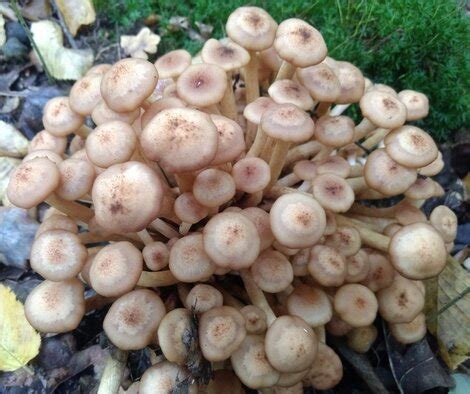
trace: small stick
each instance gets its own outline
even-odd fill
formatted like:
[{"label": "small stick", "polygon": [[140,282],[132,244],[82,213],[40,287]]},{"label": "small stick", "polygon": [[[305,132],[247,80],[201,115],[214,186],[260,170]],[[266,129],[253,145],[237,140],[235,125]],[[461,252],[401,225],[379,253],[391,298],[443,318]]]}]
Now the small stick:
[{"label": "small stick", "polygon": [[52,5],[53,11],[57,14],[59,21],[59,22],[70,46],[74,49],[78,49],[78,47],[64,20],[64,18],[60,10],[57,5],[55,0],[51,0],[48,2]]}]

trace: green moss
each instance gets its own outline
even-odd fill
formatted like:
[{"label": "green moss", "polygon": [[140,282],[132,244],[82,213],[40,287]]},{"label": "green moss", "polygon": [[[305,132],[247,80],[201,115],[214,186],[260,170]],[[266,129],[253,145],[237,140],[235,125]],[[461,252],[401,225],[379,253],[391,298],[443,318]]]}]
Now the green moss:
[{"label": "green moss", "polygon": [[[361,68],[366,76],[375,81],[389,84],[398,90],[406,88],[422,91],[430,98],[432,108],[429,117],[420,124],[435,136],[443,141],[451,132],[468,125],[470,109],[469,86],[470,81],[469,50],[465,51],[469,29],[469,20],[464,16],[462,7],[454,0],[344,0],[279,0],[275,1],[261,0],[248,2],[266,8],[277,21],[292,17],[299,17],[307,20],[322,32],[328,45],[331,56],[352,62]],[[171,16],[188,16],[192,24],[198,21],[214,26],[214,37],[223,37],[225,20],[232,10],[246,2],[237,0],[192,0],[186,1],[164,0],[131,0],[112,2],[104,0],[94,0],[98,10],[107,15],[110,21],[126,28],[153,12],[161,16],[160,28],[163,32],[161,52],[180,47],[184,47],[194,53],[200,49],[201,43],[193,41],[183,32],[172,32],[166,29]]]}]

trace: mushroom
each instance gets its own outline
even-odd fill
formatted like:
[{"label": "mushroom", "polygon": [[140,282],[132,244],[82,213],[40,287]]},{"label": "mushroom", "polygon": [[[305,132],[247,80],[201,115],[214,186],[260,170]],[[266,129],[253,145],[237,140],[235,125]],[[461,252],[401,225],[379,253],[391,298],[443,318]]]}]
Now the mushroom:
[{"label": "mushroom", "polygon": [[211,208],[216,208],[230,201],[235,195],[235,181],[229,173],[216,169],[210,168],[200,172],[196,177],[193,184],[193,193],[194,197],[199,204]]},{"label": "mushroom", "polygon": [[57,165],[60,176],[59,184],[55,192],[57,196],[65,200],[72,201],[80,199],[88,193],[91,189],[96,176],[95,169],[92,164],[85,160],[79,160],[71,158],[61,162]]},{"label": "mushroom", "polygon": [[159,271],[167,267],[169,263],[169,250],[168,246],[161,242],[155,241],[157,242],[152,242],[146,245],[142,251],[142,255],[146,266],[152,271]]},{"label": "mushroom", "polygon": [[334,309],[341,319],[353,327],[361,327],[371,325],[376,318],[378,307],[378,302],[373,292],[365,286],[358,284],[346,284],[338,289],[334,296]]},{"label": "mushroom", "polygon": [[443,239],[447,243],[452,242],[456,239],[458,223],[457,217],[453,211],[444,205],[440,205],[435,207],[431,213],[429,219],[430,219],[430,223],[439,233]]},{"label": "mushroom", "polygon": [[78,234],[78,227],[74,220],[64,215],[56,213],[53,214],[44,219],[37,230],[35,236],[36,239],[42,234],[49,231],[54,230],[62,230],[67,231],[71,233]]},{"label": "mushroom", "polygon": [[313,107],[314,103],[306,88],[301,85],[297,82],[288,79],[278,80],[271,84],[268,90],[268,93],[275,103],[282,104],[288,103],[293,104],[302,109],[307,111]]},{"label": "mushroom", "polygon": [[82,116],[89,116],[95,107],[101,99],[101,90],[100,90],[102,75],[93,73],[83,77],[75,82],[70,91],[69,96],[69,104],[71,109],[78,114]]},{"label": "mushroom", "polygon": [[[176,364],[166,361],[162,361],[147,369],[142,376],[139,385],[139,394],[170,393],[177,389],[180,385],[188,376],[188,372],[184,369]],[[189,385],[188,390],[189,394],[194,394],[198,391],[195,385]]]},{"label": "mushroom", "polygon": [[242,128],[234,121],[226,117],[219,115],[211,114],[210,117],[216,127],[218,135],[218,141],[216,154],[210,165],[214,166],[229,163],[236,160],[245,150],[245,142]]},{"label": "mushroom", "polygon": [[278,293],[286,289],[291,283],[293,279],[293,272],[291,264],[283,254],[273,250],[266,250],[260,254],[250,268],[253,279],[259,288],[268,293]]},{"label": "mushroom", "polygon": [[407,111],[407,121],[412,121],[419,120],[424,118],[428,115],[429,109],[429,101],[427,97],[422,93],[416,91],[410,90],[403,90],[398,93],[398,98],[403,102],[406,107]]},{"label": "mushroom", "polygon": [[[243,111],[243,116],[247,119],[246,142],[247,147],[251,147],[259,130],[260,125],[262,116],[267,109],[277,104],[269,97],[258,97],[257,99],[251,102],[246,105]],[[258,145],[255,151],[252,147],[247,155],[249,157],[258,155],[262,149],[265,142],[266,136],[264,136],[262,140],[258,141]]]},{"label": "mushroom", "polygon": [[274,236],[271,229],[270,218],[269,214],[261,208],[257,207],[250,207],[242,210],[239,212],[253,222],[257,229],[260,240],[260,250],[262,251],[266,249],[271,246],[274,240]]},{"label": "mushroom", "polygon": [[345,280],[346,272],[346,262],[344,256],[337,250],[331,247],[323,245],[316,245],[311,249],[309,262],[307,267],[310,274],[317,282],[323,286],[330,287],[335,286],[333,287],[341,286]]},{"label": "mushroom", "polygon": [[180,232],[185,235],[189,230],[191,225],[196,223],[208,216],[209,208],[199,203],[194,196],[193,193],[186,192],[179,195],[176,199],[174,204],[174,208],[175,214],[183,223],[180,228]]},{"label": "mushroom", "polygon": [[359,232],[354,227],[348,226],[339,226],[333,234],[327,236],[325,241],[325,245],[332,247],[340,251],[345,257],[349,257],[354,255],[359,252],[361,245],[361,240]]},{"label": "mushroom", "polygon": [[171,51],[160,57],[156,60],[154,64],[158,72],[159,77],[161,80],[168,79],[177,79],[186,68],[190,66],[191,62],[191,54],[183,49],[180,49]]},{"label": "mushroom", "polygon": [[63,155],[66,149],[67,143],[66,137],[58,137],[52,134],[45,130],[42,130],[36,134],[30,142],[28,149],[28,153],[39,150],[48,150],[58,154],[59,155]]},{"label": "mushroom", "polygon": [[315,138],[324,145],[333,148],[345,146],[354,141],[354,123],[352,119],[346,116],[337,116],[333,117],[327,116],[322,116],[317,121],[315,125]]},{"label": "mushroom", "polygon": [[174,97],[167,98],[163,98],[156,101],[151,104],[146,108],[144,113],[141,115],[140,120],[141,124],[141,128],[144,129],[147,125],[153,118],[156,115],[160,112],[166,109],[177,108],[183,108],[187,106],[185,102],[178,98]]},{"label": "mushroom", "polygon": [[262,334],[266,331],[267,327],[267,320],[265,312],[260,308],[254,305],[246,305],[240,309],[240,312],[243,316],[245,320],[245,328],[248,334]]},{"label": "mushroom", "polygon": [[157,333],[158,343],[163,354],[168,361],[184,366],[186,362],[188,354],[188,349],[184,341],[190,333],[191,327],[191,312],[184,308],[176,308],[165,315],[159,324]]},{"label": "mushroom", "polygon": [[374,292],[386,287],[390,286],[394,279],[395,271],[392,265],[387,257],[382,254],[378,252],[369,252],[368,255],[370,266],[369,271],[366,278],[362,282],[364,285]]},{"label": "mushroom", "polygon": [[118,112],[114,111],[108,106],[104,100],[101,100],[95,107],[92,112],[91,117],[94,123],[98,126],[105,123],[113,121],[121,121],[126,123],[131,124],[139,117],[140,113],[140,108],[137,108],[131,111],[125,112]]},{"label": "mushroom", "polygon": [[346,262],[346,272],[345,283],[355,283],[363,281],[367,278],[369,273],[370,267],[369,255],[364,249],[360,249],[357,253],[351,256],[347,257]]},{"label": "mushroom", "polygon": [[349,347],[358,353],[367,353],[375,341],[377,337],[377,330],[375,326],[371,325],[362,327],[354,328],[347,334],[347,343]]},{"label": "mushroom", "polygon": [[326,293],[319,288],[313,287],[303,284],[295,287],[294,289],[287,298],[286,303],[287,310],[290,315],[297,316],[305,320],[306,323],[313,327],[318,327],[330,322],[332,315],[332,305]]},{"label": "mushroom", "polygon": [[323,208],[333,212],[345,212],[349,210],[354,202],[355,195],[353,190],[346,180],[341,177],[331,173],[324,173],[326,174],[319,175],[314,178],[312,182],[312,193],[314,197],[320,204]]},{"label": "mushroom", "polygon": [[328,346],[320,342],[318,345],[317,355],[313,363],[305,380],[316,390],[327,390],[332,388],[340,382],[343,376],[343,368],[341,360],[337,354]]},{"label": "mushroom", "polygon": [[215,287],[205,284],[198,284],[189,291],[187,296],[185,305],[195,313],[203,313],[213,308],[223,306],[223,297],[221,293]]},{"label": "mushroom", "polygon": [[[359,102],[364,93],[366,84],[366,80],[363,76],[362,72],[355,66],[351,63],[344,61],[337,61],[331,58],[326,57],[324,62],[331,68],[332,68],[340,83],[340,94],[334,102],[338,104],[349,104]],[[334,116],[332,111],[331,115]]]},{"label": "mushroom", "polygon": [[265,161],[256,157],[246,157],[236,162],[232,169],[232,176],[236,185],[236,189],[248,193],[255,193],[264,190],[270,182],[271,178],[271,174],[269,166]]},{"label": "mushroom", "polygon": [[410,344],[419,341],[425,337],[427,330],[426,321],[426,317],[424,313],[419,313],[414,319],[409,322],[405,323],[390,323],[389,326],[391,332],[394,338],[399,342],[403,344]]},{"label": "mushroom", "polygon": [[71,109],[69,99],[68,97],[61,96],[59,97],[55,97],[49,100],[44,107],[42,120],[45,130],[57,137],[65,137],[70,134],[75,133],[86,137],[89,132],[86,127],[82,127],[84,122],[84,117],[76,113]]}]

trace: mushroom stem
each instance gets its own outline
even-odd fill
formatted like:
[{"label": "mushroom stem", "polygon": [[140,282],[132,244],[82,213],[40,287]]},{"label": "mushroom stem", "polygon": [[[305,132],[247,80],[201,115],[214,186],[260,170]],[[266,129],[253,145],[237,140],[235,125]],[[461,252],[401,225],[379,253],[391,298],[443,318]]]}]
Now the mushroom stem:
[{"label": "mushroom stem", "polygon": [[84,139],[86,139],[90,134],[93,130],[89,127],[85,125],[82,125],[81,127],[74,132],[74,134],[79,136]]},{"label": "mushroom stem", "polygon": [[337,104],[332,108],[330,112],[330,116],[338,116],[340,115],[348,109],[351,104]]},{"label": "mushroom stem", "polygon": [[366,118],[363,118],[361,122],[355,127],[355,133],[354,140],[357,141],[363,138],[370,132],[377,128],[377,126],[375,125]]},{"label": "mushroom stem", "polygon": [[178,173],[180,174],[175,174],[175,179],[178,185],[180,192],[180,193],[189,192],[192,190],[192,186],[195,178],[195,174],[193,173]]},{"label": "mushroom stem", "polygon": [[321,150],[322,146],[318,141],[310,141],[303,144],[294,147],[290,149],[287,155],[285,162],[285,167],[290,167],[298,161],[302,160],[309,159],[315,155]]},{"label": "mushroom stem", "polygon": [[82,205],[75,202],[64,200],[60,198],[54,194],[50,194],[45,201],[46,203],[62,212],[63,213],[84,223],[88,223],[90,219],[94,216],[93,210],[87,207]]},{"label": "mushroom stem", "polygon": [[363,167],[359,164],[354,164],[350,166],[350,172],[349,176],[350,178],[361,177],[363,174]]},{"label": "mushroom stem", "polygon": [[113,302],[116,298],[109,297],[105,297],[101,295],[97,294],[94,294],[94,295],[90,297],[85,299],[85,307],[86,313],[87,313],[94,310],[98,310],[107,305]]},{"label": "mushroom stem", "polygon": [[363,142],[361,143],[362,147],[366,148],[367,149],[371,149],[373,148],[380,143],[391,130],[387,129],[380,128],[376,130],[375,131],[375,132]]},{"label": "mushroom stem", "polygon": [[368,200],[379,200],[389,198],[389,196],[387,196],[381,193],[371,189],[365,189],[358,191],[358,194],[356,195],[356,199],[361,200],[367,199]]},{"label": "mushroom stem", "polygon": [[331,103],[327,102],[320,102],[316,108],[315,111],[316,115],[319,117],[323,116],[329,113],[331,105]]},{"label": "mushroom stem", "polygon": [[98,394],[114,394],[118,392],[126,365],[128,354],[128,352],[116,348],[111,351],[101,378],[98,390]]},{"label": "mushroom stem", "polygon": [[255,139],[257,131],[257,125],[249,121],[247,121],[246,131],[245,140],[247,149],[248,147],[249,149],[252,145]]},{"label": "mushroom stem", "polygon": [[171,226],[162,220],[157,218],[157,219],[150,223],[150,227],[164,236],[169,239],[174,238],[180,238],[181,236],[182,235]]},{"label": "mushroom stem", "polygon": [[146,229],[140,230],[142,231],[137,232],[137,234],[144,244],[147,245],[151,244],[155,241]]},{"label": "mushroom stem", "polygon": [[247,153],[246,157],[259,157],[265,145],[268,138],[267,136],[262,129],[258,124],[258,126],[256,134],[255,139],[250,149]]},{"label": "mushroom stem", "polygon": [[323,146],[320,151],[316,154],[315,159],[316,160],[320,160],[325,159],[330,156],[334,149],[335,148],[324,146]]},{"label": "mushroom stem", "polygon": [[105,235],[101,235],[88,232],[83,232],[78,234],[78,236],[80,239],[81,243],[85,245],[88,244],[104,242],[113,241],[129,241],[135,244],[141,245],[142,243],[141,239],[131,233],[124,235],[115,234]]},{"label": "mushroom stem", "polygon": [[389,225],[397,222],[397,220],[392,218],[369,217],[369,216],[357,214],[348,214],[347,216],[351,218],[362,222],[365,226],[370,228],[378,232],[382,233],[385,227]]},{"label": "mushroom stem", "polygon": [[232,74],[229,70],[227,73],[227,87],[224,96],[220,103],[221,114],[235,121],[237,120],[237,107],[232,85]]},{"label": "mushroom stem", "polygon": [[168,269],[164,271],[150,272],[146,271],[142,272],[142,273],[136,286],[147,287],[161,287],[170,286],[175,284],[179,282]]},{"label": "mushroom stem", "polygon": [[300,179],[295,173],[291,173],[281,178],[277,181],[276,186],[281,186],[290,187],[294,185],[300,181]]},{"label": "mushroom stem", "polygon": [[243,281],[246,290],[251,301],[253,305],[257,306],[265,312],[267,318],[267,322],[268,326],[269,326],[277,319],[269,304],[263,292],[256,284],[253,279],[251,273],[247,270],[241,270],[240,275]]},{"label": "mushroom stem", "polygon": [[276,144],[276,139],[269,137],[268,137],[266,142],[261,152],[260,157],[261,158],[267,162],[269,162]]},{"label": "mushroom stem", "polygon": [[270,182],[266,188],[268,190],[276,183],[278,178],[281,173],[285,163],[286,157],[288,153],[291,142],[277,141],[271,158],[269,163],[271,170],[271,178]]},{"label": "mushroom stem", "polygon": [[245,208],[258,206],[261,202],[263,198],[263,193],[264,192],[261,191],[254,193],[246,195],[245,194],[245,198],[243,200],[241,205]]},{"label": "mushroom stem", "polygon": [[249,51],[250,56],[250,60],[244,68],[244,73],[243,73],[245,81],[246,87],[246,104],[251,103],[259,97],[259,92],[258,69],[258,59],[256,51]]},{"label": "mushroom stem", "polygon": [[24,154],[22,153],[16,152],[12,152],[5,150],[0,149],[0,157],[18,158],[20,158],[24,157]]},{"label": "mushroom stem", "polygon": [[223,286],[218,285],[214,286],[222,293],[223,297],[223,301],[224,305],[230,306],[235,308],[239,310],[245,306],[244,303],[239,300],[233,296],[226,290],[225,290]]},{"label": "mushroom stem", "polygon": [[292,193],[299,193],[310,197],[313,196],[309,193],[307,193],[297,190],[299,189],[294,188],[279,186],[275,185],[269,189],[266,194],[267,197],[276,199],[281,196],[285,194]]},{"label": "mushroom stem", "polygon": [[192,224],[190,223],[182,222],[179,227],[179,232],[181,235],[185,235],[190,231]]},{"label": "mushroom stem", "polygon": [[365,181],[364,177],[360,176],[361,177],[350,178],[346,179],[347,182],[351,187],[355,193],[357,193],[361,191],[366,190],[368,187]]},{"label": "mushroom stem", "polygon": [[284,60],[283,61],[276,76],[276,81],[279,80],[290,79],[293,77],[296,70],[296,67],[294,66],[290,63]]}]

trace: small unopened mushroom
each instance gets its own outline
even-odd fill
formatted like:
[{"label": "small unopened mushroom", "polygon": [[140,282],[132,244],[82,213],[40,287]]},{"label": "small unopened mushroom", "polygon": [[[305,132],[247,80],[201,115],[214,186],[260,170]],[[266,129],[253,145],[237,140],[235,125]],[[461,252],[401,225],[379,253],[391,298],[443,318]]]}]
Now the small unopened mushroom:
[{"label": "small unopened mushroom", "polygon": [[413,320],[407,323],[394,323],[389,325],[390,330],[394,338],[399,342],[405,344],[410,344],[419,341],[425,337],[427,329],[426,322],[426,317],[424,313],[419,313]]},{"label": "small unopened mushroom", "polygon": [[67,139],[64,137],[58,137],[52,134],[45,130],[42,130],[36,134],[30,142],[28,149],[28,153],[39,150],[49,150],[61,155],[64,153],[67,145]]},{"label": "small unopened mushroom", "polygon": [[231,162],[237,159],[245,150],[245,142],[242,128],[234,121],[224,116],[214,114],[210,114],[211,118],[217,129],[218,137],[218,141],[216,154],[211,164],[213,166]]},{"label": "small unopened mushroom", "polygon": [[245,326],[247,333],[252,334],[261,334],[265,332],[267,328],[267,320],[265,312],[260,308],[254,305],[246,305],[239,311],[243,316],[245,320]]},{"label": "small unopened mushroom", "polygon": [[336,228],[336,232],[326,237],[325,245],[330,246],[338,250],[346,257],[352,256],[359,252],[361,245],[361,240],[359,232],[353,227],[349,226],[341,226]]},{"label": "small unopened mushroom", "polygon": [[55,193],[61,198],[65,200],[72,201],[79,199],[89,192],[91,190],[96,174],[95,169],[92,164],[85,160],[79,160],[71,158],[60,162],[57,167],[58,167],[60,175],[60,181]]},{"label": "small unopened mushroom", "polygon": [[101,99],[101,90],[100,90],[102,75],[96,74],[91,74],[83,77],[77,81],[75,83],[72,87],[69,94],[69,103],[72,110],[78,114],[84,116],[90,115],[95,107]]},{"label": "small unopened mushroom", "polygon": [[398,93],[399,100],[404,103],[407,109],[407,121],[412,121],[421,119],[425,118],[428,114],[429,110],[429,101],[427,97],[422,93],[416,91],[410,90],[403,90]]},{"label": "small unopened mushroom", "polygon": [[271,246],[274,240],[274,236],[271,229],[270,218],[269,214],[261,208],[257,207],[251,207],[249,208],[243,209],[240,213],[245,216],[252,221],[255,225],[257,229],[261,242],[260,246],[261,252]]},{"label": "small unopened mushroom", "polygon": [[74,330],[79,324],[85,313],[84,285],[77,279],[74,278],[59,282],[55,282],[46,280],[34,288],[28,296],[25,302],[25,315],[32,326],[40,332],[49,333],[60,333]]},{"label": "small unopened mushroom", "polygon": [[318,141],[327,146],[332,148],[341,147],[353,142],[354,138],[354,123],[352,119],[346,116],[337,116],[333,117],[327,116],[322,116],[317,121],[315,127],[315,137]]},{"label": "small unopened mushroom", "polygon": [[155,66],[158,72],[159,78],[163,79],[172,78],[176,79],[191,63],[191,57],[190,53],[182,49],[181,49],[171,51],[160,57],[155,61]]},{"label": "small unopened mushroom", "polygon": [[205,284],[196,284],[189,292],[186,298],[186,306],[190,309],[195,313],[203,313],[215,307],[219,307],[223,305],[223,297],[221,293],[215,287]]},{"label": "small unopened mushroom", "polygon": [[240,160],[235,163],[232,169],[232,175],[237,189],[249,193],[255,193],[263,190],[269,183],[271,179],[271,175],[269,165],[262,159],[255,157],[248,157]]},{"label": "small unopened mushroom", "polygon": [[131,124],[139,117],[140,113],[140,108],[127,112],[118,112],[114,111],[108,106],[104,100],[101,100],[95,107],[92,112],[91,117],[94,123],[98,126],[105,123],[113,121],[121,121],[126,123]]},{"label": "small unopened mushroom", "polygon": [[59,137],[65,137],[70,134],[76,132],[83,124],[85,118],[72,110],[70,106],[69,98],[61,96],[60,97],[56,97],[49,100],[44,108],[42,121],[45,129],[54,136]]},{"label": "small unopened mushroom", "polygon": [[287,79],[275,81],[268,89],[269,96],[278,104],[289,103],[293,104],[306,111],[312,108],[314,103],[306,88],[301,85],[297,82]]},{"label": "small unopened mushroom", "polygon": [[76,234],[78,233],[78,227],[74,220],[73,220],[67,216],[59,214],[53,214],[46,218],[41,224],[35,234],[35,238],[39,237],[43,233],[53,230],[62,230],[70,232]]},{"label": "small unopened mushroom", "polygon": [[297,316],[305,320],[307,324],[313,327],[322,326],[331,320],[332,314],[332,305],[327,295],[319,288],[312,287],[304,284],[295,287],[291,294],[287,297],[286,306],[290,315]]},{"label": "small unopened mushroom", "polygon": [[346,180],[332,173],[324,173],[326,174],[319,175],[314,178],[312,182],[312,191],[313,195],[323,208],[333,212],[344,212],[348,211],[354,202],[355,195],[353,190]]},{"label": "small unopened mushroom", "polygon": [[231,200],[234,196],[236,191],[235,188],[235,182],[230,174],[221,170],[210,168],[200,172],[196,177],[193,184],[193,193],[194,197],[200,204],[210,208],[215,208]]},{"label": "small unopened mushroom", "polygon": [[286,289],[291,283],[293,279],[293,272],[291,264],[283,254],[273,250],[266,250],[260,254],[251,267],[251,272],[253,279],[259,288],[264,291],[270,293],[278,293]]},{"label": "small unopened mushroom", "polygon": [[357,284],[347,284],[338,289],[334,297],[334,308],[339,317],[347,323],[354,327],[361,327],[371,325],[376,318],[378,307],[377,299],[372,291],[363,285]]},{"label": "small unopened mushroom", "polygon": [[444,205],[440,205],[433,209],[430,216],[430,222],[433,227],[437,230],[445,242],[453,242],[456,238],[458,222],[457,217],[453,211]]},{"label": "small unopened mushroom", "polygon": [[347,335],[347,342],[348,346],[356,352],[361,353],[367,353],[375,341],[377,337],[377,330],[375,326],[371,325],[368,326],[360,327],[352,329]]},{"label": "small unopened mushroom", "polygon": [[188,352],[184,342],[185,338],[189,335],[191,328],[191,312],[184,308],[176,308],[165,315],[159,324],[157,334],[158,342],[163,354],[168,361],[181,365],[185,364],[187,358]]},{"label": "small unopened mushroom", "polygon": [[346,272],[345,283],[355,283],[360,282],[366,279],[368,275],[370,269],[370,265],[369,256],[365,250],[360,249],[357,253],[351,256],[347,257],[346,262]]},{"label": "small unopened mushroom", "polygon": [[132,291],[120,297],[113,303],[106,316],[103,322],[103,328],[110,341],[120,349],[125,350],[138,350],[143,348],[150,344],[161,321],[165,314],[165,307],[160,297],[150,290],[144,289]]},{"label": "small unopened mushroom", "polygon": [[199,320],[199,341],[202,353],[205,359],[212,362],[227,360],[240,345],[246,336],[245,323],[243,316],[235,308],[227,306],[221,306],[212,309],[202,314]]},{"label": "small unopened mushroom", "polygon": [[311,249],[310,258],[308,265],[308,271],[315,280],[323,286],[330,287],[335,286],[333,287],[341,286],[345,280],[346,272],[346,262],[344,256],[337,250],[331,247],[323,245],[316,245]]},{"label": "small unopened mushroom", "polygon": [[[142,376],[139,385],[139,394],[170,393],[177,389],[184,380],[188,377],[188,372],[184,369],[176,364],[166,361],[162,361],[147,369]],[[189,385],[188,390],[189,394],[194,394],[198,391],[195,385]]]},{"label": "small unopened mushroom", "polygon": [[157,271],[161,270],[166,267],[169,263],[169,251],[168,246],[161,242],[153,242],[146,245],[142,251],[143,258],[147,267],[152,271]]},{"label": "small unopened mushroom", "polygon": [[316,390],[327,390],[332,388],[340,382],[343,376],[343,367],[340,357],[328,346],[320,342],[318,345],[317,355],[313,363],[305,380]]},{"label": "small unopened mushroom", "polygon": [[395,273],[394,269],[392,265],[386,256],[377,252],[368,253],[370,266],[368,274],[366,278],[362,283],[363,284],[374,292],[386,287],[390,286],[393,281]]}]

